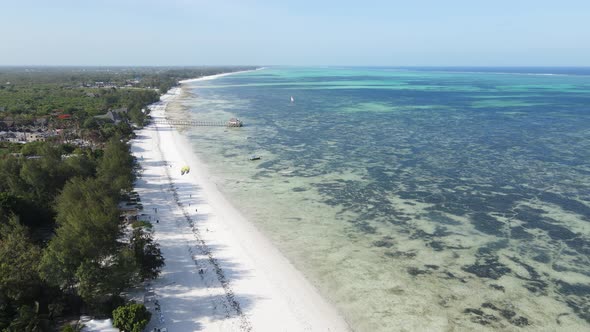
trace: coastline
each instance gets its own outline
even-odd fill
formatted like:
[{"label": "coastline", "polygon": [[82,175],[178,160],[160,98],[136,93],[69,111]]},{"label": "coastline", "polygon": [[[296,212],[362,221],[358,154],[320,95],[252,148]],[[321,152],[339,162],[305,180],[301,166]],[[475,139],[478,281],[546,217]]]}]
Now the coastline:
[{"label": "coastline", "polygon": [[[197,78],[194,78],[182,80],[179,81],[179,84],[184,84],[198,81],[202,81],[211,80],[230,75],[238,74],[241,73],[252,72],[264,69],[267,67],[261,67],[256,69],[248,70],[237,71],[235,72],[224,73],[213,75],[205,76]],[[176,87],[172,89],[171,90],[177,88],[181,89],[182,88]],[[168,90],[167,95],[169,91]]]},{"label": "coastline", "polygon": [[[189,140],[166,124],[151,124],[138,132],[138,138],[132,141],[132,150],[142,166],[143,174],[136,186],[149,218],[156,220],[154,238],[160,244],[166,263],[161,276],[148,287],[148,306],[154,314],[148,329],[166,327],[170,330],[241,331],[345,331],[350,329],[344,319],[333,306],[320,296],[317,290],[280,252],[276,247],[225,198],[210,179],[207,168],[193,152]],[[150,107],[152,119],[164,119],[167,104],[181,93],[181,88],[175,87]],[[183,83],[212,79],[235,73],[228,73],[181,81]],[[181,175],[179,170],[186,165],[192,169],[189,174]],[[159,311],[154,304],[157,299]]]}]

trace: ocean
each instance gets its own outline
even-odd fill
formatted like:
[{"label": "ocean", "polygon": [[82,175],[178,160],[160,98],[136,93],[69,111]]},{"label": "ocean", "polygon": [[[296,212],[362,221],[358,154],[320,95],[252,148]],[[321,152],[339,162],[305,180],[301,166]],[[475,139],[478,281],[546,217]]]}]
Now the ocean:
[{"label": "ocean", "polygon": [[[430,330],[590,330],[590,70],[586,68],[369,68],[328,67],[316,68],[275,67],[186,84],[182,95],[168,107],[169,117],[218,122],[237,116],[246,125],[241,128],[197,127],[184,130],[199,157],[209,166],[214,181],[230,201],[273,242],[290,261],[340,310],[355,331]],[[249,161],[252,153],[261,156],[261,160]]]}]

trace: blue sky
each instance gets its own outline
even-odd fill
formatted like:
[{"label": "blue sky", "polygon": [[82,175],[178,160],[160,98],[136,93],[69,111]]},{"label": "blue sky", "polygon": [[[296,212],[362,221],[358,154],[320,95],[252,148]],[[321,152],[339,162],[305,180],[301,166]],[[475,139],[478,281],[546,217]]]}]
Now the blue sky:
[{"label": "blue sky", "polygon": [[590,66],[590,0],[572,0],[551,1],[541,0],[473,0],[339,1],[325,0],[272,1],[142,0],[0,0],[0,65],[205,65],[228,64],[291,65],[381,65],[400,66],[423,65],[442,66],[465,65],[487,66],[526,65]]}]

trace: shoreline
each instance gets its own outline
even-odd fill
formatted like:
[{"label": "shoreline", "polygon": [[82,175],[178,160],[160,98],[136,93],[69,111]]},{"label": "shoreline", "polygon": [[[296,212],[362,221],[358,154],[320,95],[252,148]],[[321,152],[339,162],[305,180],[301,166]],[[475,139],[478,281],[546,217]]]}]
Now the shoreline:
[{"label": "shoreline", "polygon": [[[197,330],[214,331],[272,331],[276,330],[295,331],[346,331],[350,329],[342,316],[320,295],[318,290],[285,258],[275,246],[224,197],[210,178],[207,166],[198,159],[187,138],[166,124],[151,124],[138,132],[138,138],[132,141],[132,150],[142,166],[143,173],[136,186],[149,218],[158,220],[154,225],[154,239],[160,244],[166,263],[161,276],[148,287],[149,301],[145,304],[154,313],[148,329],[166,327],[170,330],[185,331]],[[161,97],[161,101],[150,106],[152,119],[165,118],[166,105],[181,93],[182,87],[175,87]],[[181,84],[218,78],[234,72],[181,81]],[[179,170],[186,165],[191,167],[190,174],[181,175]],[[160,310],[153,306],[157,299]]]},{"label": "shoreline", "polygon": [[[232,72],[218,74],[205,76],[197,78],[194,78],[182,80],[178,81],[180,85],[193,82],[199,81],[203,81],[216,79],[222,77],[241,73],[252,72],[264,69],[267,67],[262,67],[258,68],[249,70],[244,70]],[[177,88],[181,88],[179,87],[174,87]],[[168,94],[169,90],[167,93]]]}]

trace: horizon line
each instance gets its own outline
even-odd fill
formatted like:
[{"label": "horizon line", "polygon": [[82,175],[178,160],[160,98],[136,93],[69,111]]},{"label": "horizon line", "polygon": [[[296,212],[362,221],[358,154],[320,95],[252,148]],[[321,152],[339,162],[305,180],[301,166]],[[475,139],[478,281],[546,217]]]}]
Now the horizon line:
[{"label": "horizon line", "polygon": [[188,65],[181,64],[175,65],[106,65],[94,64],[90,65],[60,64],[0,64],[0,68],[34,67],[43,68],[58,68],[63,67],[68,68],[158,68],[167,67],[180,68],[217,67],[304,67],[329,67],[386,68],[590,68],[590,65],[467,65],[380,65],[329,65],[325,64],[305,65],[292,65],[288,64],[274,65],[235,64],[208,64],[198,65],[196,64]]}]

